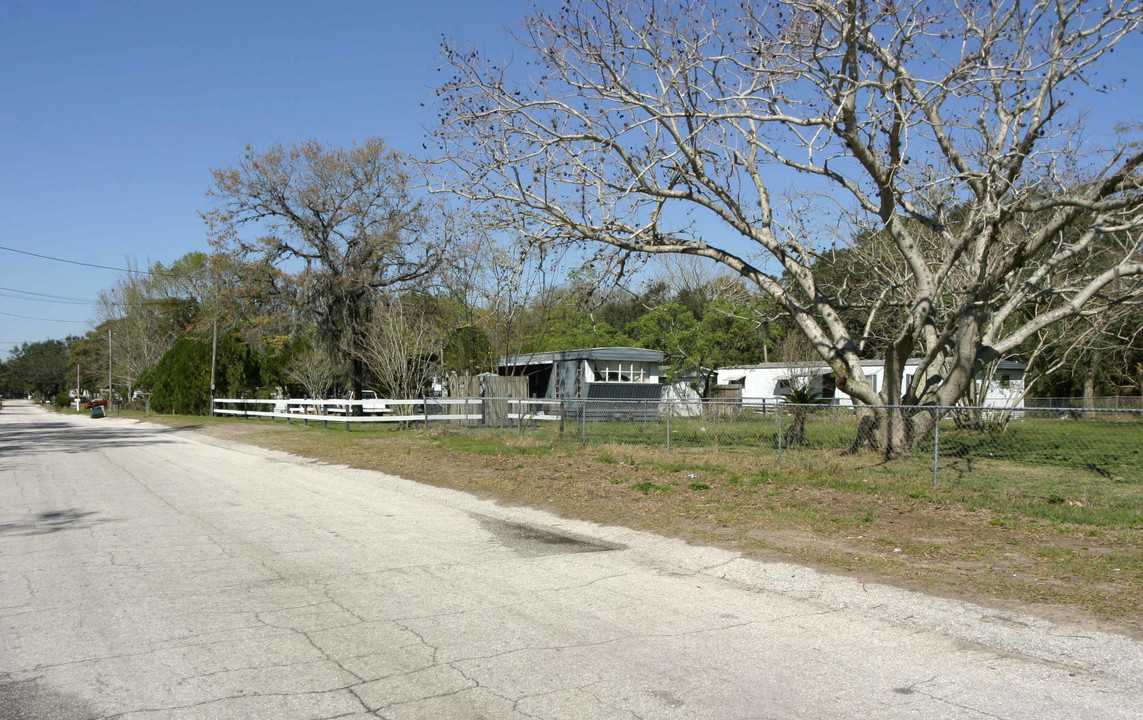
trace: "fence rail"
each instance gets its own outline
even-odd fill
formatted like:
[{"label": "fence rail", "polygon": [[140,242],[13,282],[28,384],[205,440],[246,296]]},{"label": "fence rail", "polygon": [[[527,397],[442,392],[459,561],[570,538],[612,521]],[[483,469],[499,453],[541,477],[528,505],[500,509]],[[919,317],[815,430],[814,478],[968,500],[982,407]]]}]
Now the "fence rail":
[{"label": "fence rail", "polygon": [[[385,400],[388,411],[377,415],[322,415],[332,406],[346,407],[346,401],[216,399],[214,414],[246,417],[344,423],[347,430],[361,423],[393,423],[436,428],[444,432],[506,433],[543,442],[660,447],[668,454],[716,449],[770,459],[778,469],[796,467],[815,458],[859,454],[870,446],[870,408],[835,405],[799,405],[768,400],[729,402],[686,400],[545,400],[510,398],[429,398],[414,400]],[[1016,476],[1029,473],[1081,473],[1104,482],[1143,482],[1143,408],[1019,407],[900,407],[902,415],[928,414],[928,421],[900,455],[907,459],[931,463],[932,483],[938,483],[942,473],[972,473],[987,467],[991,472]]]},{"label": "fence rail", "polygon": [[486,404],[503,403],[508,411],[501,416],[515,426],[524,422],[563,421],[559,412],[563,405],[560,401],[504,398],[432,398],[405,400],[323,400],[220,398],[212,401],[212,414],[222,416],[240,416],[244,418],[264,418],[292,420],[344,423],[348,424],[456,422],[464,424],[484,425]]},{"label": "fence rail", "polygon": [[238,416],[246,418],[276,418],[290,421],[299,420],[307,424],[312,421],[344,423],[348,425],[366,423],[412,423],[427,422],[426,417],[438,421],[478,422],[482,417],[479,398],[455,398],[369,401],[276,399],[246,399],[225,398],[212,400],[213,415]]}]

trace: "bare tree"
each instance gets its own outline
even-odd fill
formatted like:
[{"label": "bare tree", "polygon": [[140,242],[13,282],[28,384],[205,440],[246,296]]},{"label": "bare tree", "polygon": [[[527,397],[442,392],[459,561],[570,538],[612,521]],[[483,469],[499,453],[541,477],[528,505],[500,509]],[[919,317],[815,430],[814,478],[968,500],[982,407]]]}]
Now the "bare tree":
[{"label": "bare tree", "polygon": [[393,296],[378,301],[359,347],[360,358],[377,379],[379,392],[385,397],[399,399],[416,397],[440,371],[438,363],[446,336],[426,313],[425,308]]},{"label": "bare tree", "polygon": [[[669,5],[651,0],[576,0],[526,17],[517,38],[528,64],[517,69],[461,45],[446,42],[443,58],[452,75],[439,92],[440,188],[486,205],[491,216],[544,244],[587,242],[610,247],[617,255],[680,254],[710,258],[725,265],[769,294],[837,375],[840,388],[873,409],[870,443],[890,453],[909,448],[931,430],[935,415],[919,406],[955,404],[987,362],[1013,352],[1051,323],[1105,306],[1139,287],[1140,151],[1090,148],[1069,112],[1074,93],[1100,90],[1097,70],[1104,55],[1139,30],[1143,10],[1137,2],[932,3],[805,0],[765,3]],[[886,383],[877,391],[862,370],[863,325],[845,321],[838,298],[820,288],[815,268],[822,252],[839,238],[818,233],[826,219],[847,236],[882,232],[893,255],[892,323],[884,352]],[[921,357],[921,368],[905,386],[903,367],[910,356]],[[775,190],[793,181],[795,198],[785,205]]]},{"label": "bare tree", "polygon": [[348,149],[328,149],[313,141],[292,145],[278,145],[260,152],[249,149],[243,162],[235,167],[213,171],[214,184],[209,194],[218,204],[204,214],[213,247],[235,259],[234,267],[245,269],[251,287],[258,285],[265,295],[286,295],[315,311],[319,340],[328,351],[347,350],[351,360],[350,383],[359,396],[364,372],[359,361],[377,289],[397,287],[425,277],[437,269],[448,236],[414,197],[402,157],[375,137]]},{"label": "bare tree", "polygon": [[479,245],[470,245],[475,252],[464,258],[457,253],[450,254],[444,279],[450,295],[454,297],[464,295],[471,309],[469,322],[481,328],[487,337],[493,356],[488,358],[488,370],[495,370],[496,356],[516,354],[537,340],[537,333],[543,333],[550,323],[553,298],[564,277],[552,268],[559,265],[544,248],[532,247],[523,239],[508,244],[487,236],[481,229],[472,228],[469,238],[480,237]]},{"label": "bare tree", "polygon": [[697,256],[678,254],[665,254],[658,257],[661,269],[660,277],[667,282],[673,290],[685,290],[696,293],[701,293],[708,300],[724,300],[730,303],[744,303],[750,301],[750,294],[739,276],[729,271],[726,267]]},{"label": "bare tree", "polygon": [[333,383],[338,366],[323,348],[310,348],[296,356],[287,371],[289,377],[304,387],[309,398],[320,400]]}]

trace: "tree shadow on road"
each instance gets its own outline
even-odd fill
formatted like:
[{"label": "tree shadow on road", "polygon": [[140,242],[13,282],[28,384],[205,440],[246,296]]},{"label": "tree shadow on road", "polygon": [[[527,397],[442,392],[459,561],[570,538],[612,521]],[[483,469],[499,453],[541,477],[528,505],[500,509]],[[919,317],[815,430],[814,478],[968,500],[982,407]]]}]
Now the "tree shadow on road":
[{"label": "tree shadow on road", "polygon": [[21,521],[5,523],[0,523],[0,535],[33,536],[51,534],[67,530],[86,529],[102,523],[110,522],[110,518],[100,518],[97,512],[83,512],[73,508],[68,509],[45,511],[28,517]]},{"label": "tree shadow on road", "polygon": [[113,447],[126,447],[171,442],[176,433],[192,431],[202,426],[187,426],[176,428],[144,428],[103,425],[94,420],[90,426],[55,422],[34,422],[0,425],[0,456],[11,457],[17,455],[57,452],[81,453]]},{"label": "tree shadow on road", "polygon": [[59,720],[92,720],[103,716],[80,696],[54,689],[38,678],[23,680],[8,680],[5,674],[0,676],[0,711],[3,717],[10,720],[42,720],[48,718]]}]

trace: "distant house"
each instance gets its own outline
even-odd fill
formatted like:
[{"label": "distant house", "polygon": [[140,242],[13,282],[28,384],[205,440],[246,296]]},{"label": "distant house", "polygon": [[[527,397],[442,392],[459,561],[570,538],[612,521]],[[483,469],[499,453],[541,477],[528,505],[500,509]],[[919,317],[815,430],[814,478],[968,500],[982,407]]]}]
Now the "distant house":
[{"label": "distant house", "polygon": [[[824,363],[812,362],[768,363],[722,368],[718,370],[718,385],[738,385],[742,387],[742,396],[744,404],[760,404],[781,399],[800,383],[805,383],[823,399],[832,401],[840,405],[853,405],[852,397],[837,388],[832,369]],[[1019,362],[1003,361],[986,389],[984,404],[989,407],[1023,407],[1024,377],[1026,366]],[[876,392],[882,389],[885,376],[884,362],[880,360],[864,360],[862,364],[864,372]],[[904,380],[906,386],[921,363],[919,358],[906,361]]]},{"label": "distant house", "polygon": [[717,370],[699,366],[686,366],[679,369],[664,365],[661,369],[660,381],[663,386],[660,407],[660,415],[665,416],[669,413],[673,417],[698,417],[702,415],[703,401],[703,394],[708,384],[713,387]]},{"label": "distant house", "polygon": [[[659,367],[665,357],[661,351],[624,347],[603,347],[523,354],[501,357],[498,362],[500,375],[528,377],[529,397],[570,401],[588,400],[601,402],[580,403],[572,406],[572,411],[577,414],[581,409],[586,412],[588,420],[610,418],[618,413],[656,414],[663,387],[659,381]],[[631,401],[649,401],[640,405]]]}]

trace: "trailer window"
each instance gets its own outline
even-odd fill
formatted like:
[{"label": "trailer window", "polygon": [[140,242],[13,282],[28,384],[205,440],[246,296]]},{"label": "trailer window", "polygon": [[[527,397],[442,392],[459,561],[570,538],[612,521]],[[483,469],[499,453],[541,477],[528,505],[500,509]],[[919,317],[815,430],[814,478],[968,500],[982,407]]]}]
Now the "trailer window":
[{"label": "trailer window", "polygon": [[649,374],[647,370],[647,364],[641,362],[599,361],[593,364],[593,371],[597,382],[643,383],[648,381]]}]

